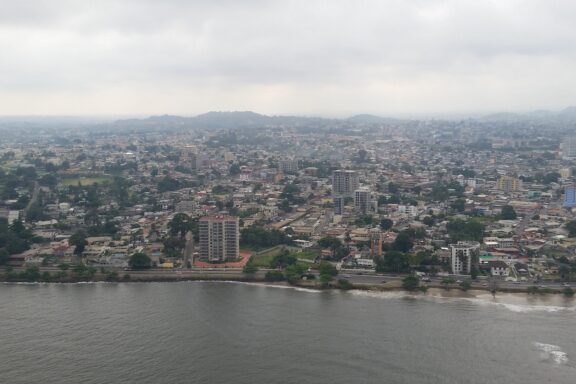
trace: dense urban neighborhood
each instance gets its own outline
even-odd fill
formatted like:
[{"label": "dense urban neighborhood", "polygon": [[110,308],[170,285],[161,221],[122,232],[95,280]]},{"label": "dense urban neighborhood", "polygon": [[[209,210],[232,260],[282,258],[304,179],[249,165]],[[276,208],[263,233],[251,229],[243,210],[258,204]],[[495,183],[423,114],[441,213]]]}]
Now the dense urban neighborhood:
[{"label": "dense urban neighborhood", "polygon": [[[369,275],[403,279],[404,288],[419,289],[433,283],[467,289],[473,284],[490,289],[514,284],[541,291],[556,283],[568,295],[573,293],[570,282],[576,278],[576,218],[572,210],[576,202],[576,186],[572,180],[576,165],[576,109],[570,108],[560,112],[522,115],[496,115],[464,120],[400,120],[361,115],[345,119],[271,117],[249,112],[213,112],[192,118],[165,116],[100,123],[56,122],[24,123],[1,121],[3,139],[0,148],[0,263],[5,281],[67,281],[89,279],[128,280],[146,274],[158,277],[205,271],[300,284],[347,287],[364,283],[353,278]],[[388,283],[375,277],[369,284]]]}]

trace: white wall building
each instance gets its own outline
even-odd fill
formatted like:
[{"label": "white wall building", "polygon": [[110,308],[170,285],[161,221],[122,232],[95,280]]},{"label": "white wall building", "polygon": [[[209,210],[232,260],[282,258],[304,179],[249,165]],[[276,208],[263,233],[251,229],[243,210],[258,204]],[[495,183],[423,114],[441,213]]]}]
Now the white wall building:
[{"label": "white wall building", "polygon": [[371,194],[369,189],[365,187],[357,189],[354,194],[354,200],[356,212],[362,214],[366,214],[372,209]]},{"label": "white wall building", "polygon": [[478,242],[470,241],[461,241],[456,244],[450,245],[451,253],[451,262],[452,270],[453,274],[470,274],[472,269],[473,263],[476,262],[477,258],[479,255],[480,244]]}]

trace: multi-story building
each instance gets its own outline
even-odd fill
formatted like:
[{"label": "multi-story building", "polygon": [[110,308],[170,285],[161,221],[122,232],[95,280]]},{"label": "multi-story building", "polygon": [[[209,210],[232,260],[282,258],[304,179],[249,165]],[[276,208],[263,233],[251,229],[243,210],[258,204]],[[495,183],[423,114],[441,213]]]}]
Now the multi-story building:
[{"label": "multi-story building", "polygon": [[192,146],[186,146],[182,152],[181,155],[181,161],[189,166],[192,170],[196,170],[200,169],[201,161],[197,152],[196,148]]},{"label": "multi-story building", "polygon": [[364,186],[363,188],[357,189],[354,194],[354,200],[356,212],[362,214],[367,214],[371,210],[372,206],[370,190]]},{"label": "multi-story building", "polygon": [[570,184],[565,187],[565,194],[564,198],[563,207],[569,209],[573,208],[576,204],[576,184]]},{"label": "multi-story building", "polygon": [[333,198],[334,212],[335,215],[341,215],[344,213],[345,199],[344,197],[340,196],[334,196]]},{"label": "multi-story building", "polygon": [[292,159],[283,159],[279,161],[279,168],[282,172],[289,173],[294,173],[298,172],[299,169],[298,164],[298,160]]},{"label": "multi-story building", "polygon": [[204,217],[199,220],[199,256],[201,260],[213,262],[220,262],[237,259],[239,256],[239,218],[232,216],[222,216],[212,216]]},{"label": "multi-story building", "polygon": [[500,190],[508,193],[510,192],[514,192],[519,191],[522,187],[522,181],[519,179],[514,177],[508,176],[502,176],[497,182],[496,186],[498,190]]},{"label": "multi-story building", "polygon": [[567,180],[571,178],[572,176],[572,172],[571,168],[563,168],[559,169],[560,178]]},{"label": "multi-story building", "polygon": [[470,241],[461,241],[456,244],[451,244],[451,260],[452,272],[455,274],[470,274],[472,270],[472,266],[479,261],[478,260],[480,245],[478,242]]},{"label": "multi-story building", "polygon": [[372,258],[377,257],[381,257],[383,252],[382,251],[383,237],[382,233],[379,228],[373,228],[370,232],[370,255]]},{"label": "multi-story building", "polygon": [[570,137],[565,137],[561,145],[562,155],[563,159],[572,159],[576,158],[576,136],[568,136]]},{"label": "multi-story building", "polygon": [[354,197],[354,192],[358,189],[359,185],[359,179],[357,171],[347,170],[335,170],[333,173],[333,187],[332,191],[334,195],[341,195],[345,197]]}]

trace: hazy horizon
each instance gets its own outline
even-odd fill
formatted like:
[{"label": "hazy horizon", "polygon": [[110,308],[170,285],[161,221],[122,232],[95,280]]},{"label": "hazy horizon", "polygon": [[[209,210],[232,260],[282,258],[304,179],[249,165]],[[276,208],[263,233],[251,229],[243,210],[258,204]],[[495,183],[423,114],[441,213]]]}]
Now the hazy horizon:
[{"label": "hazy horizon", "polygon": [[55,114],[51,115],[47,114],[11,115],[0,115],[0,120],[19,120],[23,121],[34,120],[54,120],[61,119],[65,120],[110,121],[128,119],[145,119],[153,117],[170,116],[175,116],[187,118],[191,118],[212,112],[223,113],[251,112],[262,115],[274,117],[290,117],[337,119],[344,119],[361,115],[367,115],[385,118],[408,119],[445,119],[449,120],[454,119],[480,118],[493,115],[502,114],[516,114],[521,115],[540,112],[544,112],[557,113],[569,108],[576,108],[573,106],[566,106],[566,107],[554,110],[544,109],[505,111],[468,112],[424,113],[406,113],[388,114],[373,112],[362,112],[346,114],[341,114],[301,113],[286,113],[270,114],[255,110],[209,110],[198,113],[144,113],[132,114],[128,113],[122,114],[80,114],[76,115],[70,114]]},{"label": "hazy horizon", "polygon": [[242,111],[249,110],[268,115],[343,117],[364,113],[394,117],[459,115],[466,116],[505,112],[525,112],[544,109],[557,111],[576,103],[576,76],[572,75],[576,56],[570,48],[576,44],[576,3],[535,0],[474,1],[470,0],[361,1],[340,0],[309,2],[301,0],[274,2],[255,0],[236,2],[228,0],[198,1],[103,0],[96,5],[87,1],[56,0],[6,3],[0,18],[0,47],[4,53],[0,66],[0,116],[145,116],[166,114],[192,116],[213,110]]}]

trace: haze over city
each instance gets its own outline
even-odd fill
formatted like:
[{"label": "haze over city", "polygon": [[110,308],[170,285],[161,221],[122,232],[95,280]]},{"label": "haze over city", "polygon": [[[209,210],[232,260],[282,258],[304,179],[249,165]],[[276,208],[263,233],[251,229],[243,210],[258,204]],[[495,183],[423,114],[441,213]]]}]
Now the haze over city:
[{"label": "haze over city", "polygon": [[340,117],[358,113],[370,113],[389,116],[413,114],[473,114],[506,111],[558,110],[573,104],[576,97],[575,55],[576,33],[573,22],[576,15],[576,3],[569,1],[552,2],[541,0],[511,1],[428,0],[424,1],[241,1],[102,1],[98,2],[55,0],[42,2],[4,2],[0,19],[0,115],[129,115],[172,114],[194,115],[211,110],[254,110],[262,113],[334,116]]},{"label": "haze over city", "polygon": [[571,337],[576,309],[576,19],[576,1],[524,0],[16,0],[0,0],[0,349],[1,383],[85,384],[112,383],[163,384],[355,383],[466,384],[575,384],[576,338]]}]

